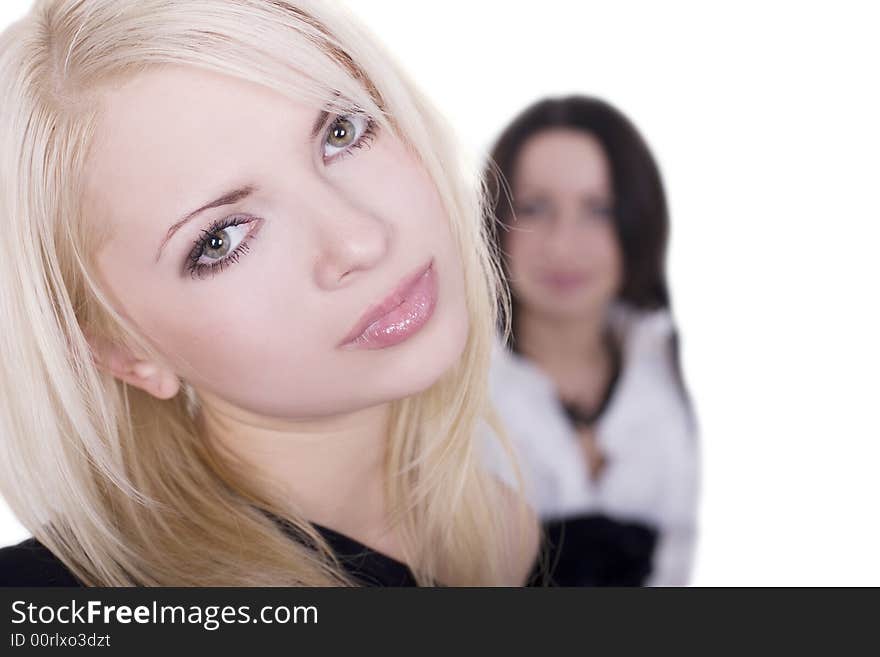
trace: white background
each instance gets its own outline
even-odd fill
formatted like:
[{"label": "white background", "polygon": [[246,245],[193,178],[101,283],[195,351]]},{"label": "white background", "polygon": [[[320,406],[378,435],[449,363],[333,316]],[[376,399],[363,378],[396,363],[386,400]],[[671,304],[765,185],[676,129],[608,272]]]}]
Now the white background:
[{"label": "white background", "polygon": [[[475,158],[479,158],[506,122],[525,105],[544,95],[578,92],[602,96],[627,113],[641,129],[660,161],[672,210],[671,285],[683,342],[684,368],[701,423],[703,458],[702,535],[694,583],[701,585],[880,585],[880,454],[877,254],[880,222],[880,118],[878,17],[870,2],[575,2],[348,0],[458,129]],[[27,536],[3,506],[0,512],[0,545]],[[3,0],[0,29],[28,9],[28,0]]]}]

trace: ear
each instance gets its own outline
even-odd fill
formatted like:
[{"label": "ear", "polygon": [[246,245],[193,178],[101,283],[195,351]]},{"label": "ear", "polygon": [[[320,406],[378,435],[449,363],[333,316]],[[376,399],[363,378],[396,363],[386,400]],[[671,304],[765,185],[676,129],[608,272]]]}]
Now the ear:
[{"label": "ear", "polygon": [[99,368],[126,383],[139,388],[160,399],[169,399],[175,396],[180,389],[180,382],[175,373],[156,361],[138,358],[127,348],[113,343],[107,339],[88,334],[86,338],[89,344],[94,361]]}]

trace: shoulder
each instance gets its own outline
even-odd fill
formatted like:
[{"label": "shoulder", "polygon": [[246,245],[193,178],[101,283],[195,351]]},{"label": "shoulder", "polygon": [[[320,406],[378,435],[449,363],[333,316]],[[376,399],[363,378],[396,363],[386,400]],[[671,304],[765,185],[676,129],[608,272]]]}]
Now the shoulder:
[{"label": "shoulder", "polygon": [[621,341],[626,351],[667,349],[676,332],[675,322],[671,313],[667,308],[663,308],[648,310],[635,307],[618,301],[609,311],[609,325]]},{"label": "shoulder", "polygon": [[500,338],[496,335],[493,346],[489,376],[490,386],[507,394],[511,392],[522,391],[531,394],[553,394],[554,388],[552,380],[539,369],[526,359],[514,352],[501,342]]},{"label": "shoulder", "polygon": [[66,566],[47,548],[35,539],[31,538],[16,545],[0,548],[0,586],[12,587],[17,586],[25,587],[34,586],[82,586]]}]

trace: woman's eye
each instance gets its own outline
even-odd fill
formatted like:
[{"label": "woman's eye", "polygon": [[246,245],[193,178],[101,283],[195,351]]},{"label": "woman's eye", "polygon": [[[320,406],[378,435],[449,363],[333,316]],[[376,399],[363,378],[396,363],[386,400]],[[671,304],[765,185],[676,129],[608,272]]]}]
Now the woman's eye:
[{"label": "woman's eye", "polygon": [[536,218],[547,215],[550,209],[548,203],[541,201],[532,201],[518,204],[515,209],[517,216],[527,218]]},{"label": "woman's eye", "polygon": [[330,161],[340,154],[354,148],[364,147],[373,133],[373,126],[371,120],[365,115],[340,115],[335,118],[328,128],[323,145],[323,154],[325,161]]},{"label": "woman's eye", "polygon": [[239,257],[248,250],[247,238],[250,231],[245,226],[253,220],[243,218],[225,220],[220,224],[205,231],[197,241],[188,259],[188,269],[192,275],[201,277],[206,271],[212,271],[238,261]]},{"label": "woman's eye", "polygon": [[595,202],[593,203],[587,203],[584,208],[584,218],[589,219],[597,218],[602,219],[609,219],[614,215],[614,210],[611,205],[606,203]]}]

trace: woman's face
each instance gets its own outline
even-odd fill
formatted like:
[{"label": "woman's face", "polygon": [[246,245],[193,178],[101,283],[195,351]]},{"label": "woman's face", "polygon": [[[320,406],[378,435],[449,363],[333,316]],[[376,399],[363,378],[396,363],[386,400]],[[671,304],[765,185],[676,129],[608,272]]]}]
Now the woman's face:
[{"label": "woman's face", "polygon": [[602,147],[596,138],[579,130],[554,128],[543,131],[529,138],[521,149],[515,164],[513,193],[516,217],[510,224],[504,243],[513,293],[522,311],[558,319],[593,318],[604,313],[619,292],[622,276],[622,257],[615,231],[613,215],[613,188],[610,169]]},{"label": "woman's face", "polygon": [[106,93],[87,172],[84,204],[91,222],[110,225],[111,236],[96,256],[99,277],[119,310],[143,330],[167,361],[162,365],[192,385],[204,402],[278,418],[304,418],[351,411],[413,394],[431,385],[462,353],[468,329],[462,268],[443,205],[428,174],[400,139],[359,117],[327,116],[318,108],[299,104],[255,84],[185,66],[147,72]]}]

